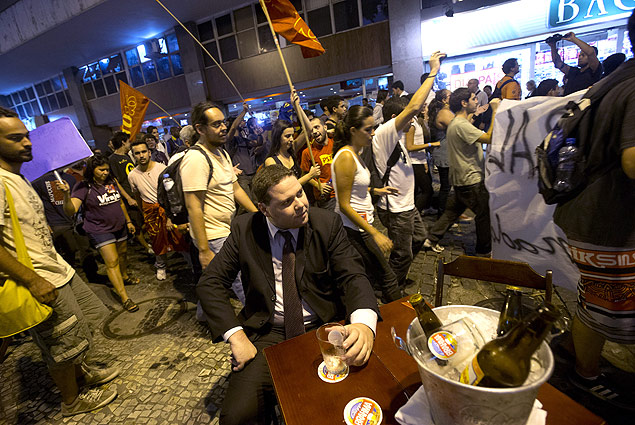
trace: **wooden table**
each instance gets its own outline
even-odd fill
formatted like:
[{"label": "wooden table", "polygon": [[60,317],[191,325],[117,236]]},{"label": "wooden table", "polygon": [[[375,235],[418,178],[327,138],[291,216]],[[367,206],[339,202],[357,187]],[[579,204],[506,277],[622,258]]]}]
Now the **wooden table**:
[{"label": "wooden table", "polygon": [[[399,424],[393,417],[398,410],[421,385],[421,379],[415,361],[406,353],[395,346],[389,329],[394,326],[399,336],[405,338],[407,329],[415,314],[413,309],[405,305],[407,298],[380,307],[383,320],[378,323],[373,353],[365,367],[351,367],[349,377],[338,383],[326,383],[318,377],[317,370],[322,358],[314,331],[265,349],[264,353],[269,366],[278,400],[286,425],[307,424],[342,424],[344,408],[349,401],[357,397],[368,397],[376,401],[383,409],[383,424]],[[606,424],[603,420],[549,384],[544,384],[539,391],[538,397],[547,413],[547,425],[597,425]]]}]

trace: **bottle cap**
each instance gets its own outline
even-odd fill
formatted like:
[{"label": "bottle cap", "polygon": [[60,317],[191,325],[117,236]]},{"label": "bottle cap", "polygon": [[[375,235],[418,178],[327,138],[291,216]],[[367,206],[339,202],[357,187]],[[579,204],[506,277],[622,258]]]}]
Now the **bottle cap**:
[{"label": "bottle cap", "polygon": [[415,293],[409,297],[409,302],[412,304],[423,302],[423,298],[421,294],[419,293]]}]

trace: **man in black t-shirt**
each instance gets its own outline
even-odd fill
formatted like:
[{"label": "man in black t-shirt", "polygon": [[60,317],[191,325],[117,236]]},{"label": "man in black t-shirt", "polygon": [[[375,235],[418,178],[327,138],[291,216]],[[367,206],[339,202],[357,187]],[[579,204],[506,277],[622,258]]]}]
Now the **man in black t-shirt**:
[{"label": "man in black t-shirt", "polygon": [[552,40],[548,43],[551,48],[552,61],[556,67],[566,75],[566,82],[564,86],[564,96],[588,88],[600,79],[602,74],[602,67],[597,56],[597,48],[589,45],[583,41],[577,38],[573,32],[569,32],[561,39],[574,43],[581,49],[578,58],[578,67],[570,67],[563,62],[557,50],[556,42]]}]

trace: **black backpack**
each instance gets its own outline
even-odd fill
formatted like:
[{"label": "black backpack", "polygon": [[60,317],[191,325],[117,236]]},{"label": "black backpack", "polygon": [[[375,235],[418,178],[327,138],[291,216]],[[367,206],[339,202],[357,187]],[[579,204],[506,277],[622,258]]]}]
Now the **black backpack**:
[{"label": "black backpack", "polygon": [[[576,102],[571,101],[565,106],[566,111],[536,150],[538,177],[538,188],[543,197],[546,204],[562,204],[574,198],[584,190],[588,184],[600,177],[613,168],[614,164],[609,165],[590,176],[587,172],[587,155],[590,149],[595,115],[601,100],[615,86],[627,80],[635,78],[632,66],[622,66],[612,73],[610,77],[604,79],[592,86],[580,101]],[[576,138],[577,155],[575,159],[575,166],[570,179],[571,189],[559,191],[555,189],[556,175],[560,149],[564,146],[568,138]]]},{"label": "black backpack", "polygon": [[[389,180],[391,169],[397,162],[402,152],[401,145],[398,141],[387,162],[386,171],[382,177],[375,164],[375,158],[372,143],[367,147],[363,149],[359,156],[369,169],[371,176],[370,188],[381,188],[385,187]],[[371,196],[373,204],[377,204],[381,198],[381,196],[372,194],[371,191]]]},{"label": "black backpack", "polygon": [[[178,225],[188,223],[188,214],[185,202],[180,172],[180,164],[187,153],[190,149],[194,149],[200,151],[207,161],[210,169],[208,180],[208,185],[211,180],[213,171],[213,166],[211,160],[203,149],[197,144],[186,150],[182,156],[166,167],[158,178],[157,199],[161,207],[165,209],[167,217],[171,220],[173,224]],[[171,190],[176,196],[178,200],[174,205],[170,202],[167,190],[164,185],[164,175],[168,174],[173,181],[174,185]],[[221,148],[221,154],[227,155]]]}]

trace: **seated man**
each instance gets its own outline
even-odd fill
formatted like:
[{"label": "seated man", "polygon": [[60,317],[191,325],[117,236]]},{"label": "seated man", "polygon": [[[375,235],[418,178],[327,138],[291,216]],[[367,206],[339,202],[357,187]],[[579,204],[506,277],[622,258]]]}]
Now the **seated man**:
[{"label": "seated man", "polygon": [[[362,365],[367,361],[372,351],[378,308],[360,256],[349,243],[340,218],[332,212],[316,208],[310,210],[306,196],[292,170],[280,165],[271,165],[258,172],[253,181],[253,191],[258,203],[259,212],[241,215],[232,224],[231,233],[222,248],[206,269],[196,289],[215,342],[223,339],[230,344],[233,369],[219,419],[221,424],[269,424],[274,399],[272,382],[263,352],[264,348],[301,334],[324,323],[348,318],[351,324],[347,325],[348,336],[344,342],[347,353],[344,359],[348,365]],[[232,284],[239,270],[242,274],[246,305],[237,317],[229,301]]]}]

